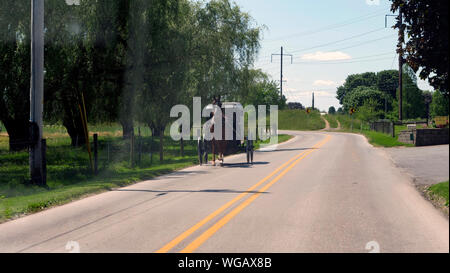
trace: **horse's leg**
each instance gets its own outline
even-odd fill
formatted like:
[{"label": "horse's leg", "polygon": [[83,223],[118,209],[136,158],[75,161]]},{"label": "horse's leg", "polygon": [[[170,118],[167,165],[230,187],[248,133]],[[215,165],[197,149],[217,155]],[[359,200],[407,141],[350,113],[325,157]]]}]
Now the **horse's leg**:
[{"label": "horse's leg", "polygon": [[224,141],[223,140],[220,144],[220,153],[222,164],[224,163],[224,155],[226,147],[226,142]]},{"label": "horse's leg", "polygon": [[211,143],[212,147],[213,164],[215,167],[215,157],[216,159],[215,149],[216,143],[214,139],[213,139]]}]

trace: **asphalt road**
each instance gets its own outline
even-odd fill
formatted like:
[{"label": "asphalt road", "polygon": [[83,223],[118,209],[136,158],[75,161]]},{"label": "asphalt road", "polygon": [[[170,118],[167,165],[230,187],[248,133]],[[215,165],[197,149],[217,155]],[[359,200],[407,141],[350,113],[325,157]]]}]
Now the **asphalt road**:
[{"label": "asphalt road", "polygon": [[81,252],[290,252],[369,252],[369,245],[382,252],[449,252],[449,221],[417,192],[408,177],[396,168],[383,149],[374,149],[362,136],[349,134],[318,132],[289,132],[297,136],[289,142],[279,145],[275,151],[262,151],[255,154],[256,164],[250,167],[244,164],[244,154],[227,158],[225,167],[198,166],[135,185],[91,197],[0,225],[0,252],[67,252],[73,246]]},{"label": "asphalt road", "polygon": [[449,145],[438,145],[436,146],[417,147],[407,148],[388,148],[384,150],[390,155],[396,166],[401,168],[410,176],[411,176],[415,183],[419,185],[430,185],[449,180]]}]

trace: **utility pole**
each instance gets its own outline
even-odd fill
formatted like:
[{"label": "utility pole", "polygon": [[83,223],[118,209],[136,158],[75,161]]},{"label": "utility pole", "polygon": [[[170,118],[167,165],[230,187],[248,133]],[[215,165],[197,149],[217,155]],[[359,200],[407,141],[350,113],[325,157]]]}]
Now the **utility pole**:
[{"label": "utility pole", "polygon": [[271,62],[273,62],[273,56],[280,56],[281,62],[280,82],[280,93],[281,99],[283,96],[283,62],[284,56],[292,57],[291,58],[291,65],[293,62],[293,55],[289,54],[284,54],[283,49],[283,47],[281,47],[281,54],[272,54],[271,57]]},{"label": "utility pole", "polygon": [[315,108],[315,100],[314,91],[312,94],[312,110],[316,109]]},{"label": "utility pole", "polygon": [[[400,4],[399,9],[399,15],[397,16],[398,22],[397,24],[399,28],[399,36],[397,49],[399,56],[399,110],[399,120],[402,121],[403,119],[403,78],[402,80],[403,74],[403,65],[404,61],[403,56],[404,50],[403,52],[404,33],[403,22],[402,7]],[[387,18],[396,15],[385,15],[385,28],[387,28]]]},{"label": "utility pole", "polygon": [[403,25],[402,12],[402,8],[400,5],[399,10],[398,22],[399,26],[399,41],[398,45],[399,61],[399,120],[402,121],[403,119],[403,79],[402,81],[403,75],[403,61],[404,63],[403,56],[403,47],[404,33],[402,23]]},{"label": "utility pole", "polygon": [[39,185],[44,185],[45,182],[43,172],[42,140],[43,126],[43,112],[44,64],[44,0],[31,0],[31,72],[30,95],[30,123],[35,125],[30,128],[36,128],[36,131],[31,135],[36,134],[34,137],[38,141],[30,146],[29,159],[31,183]]}]

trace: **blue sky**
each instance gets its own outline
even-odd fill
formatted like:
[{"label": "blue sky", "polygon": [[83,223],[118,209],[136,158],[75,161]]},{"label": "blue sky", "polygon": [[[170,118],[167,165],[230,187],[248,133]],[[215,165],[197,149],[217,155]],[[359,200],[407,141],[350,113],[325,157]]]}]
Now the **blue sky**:
[{"label": "blue sky", "polygon": [[[271,75],[274,80],[280,80],[280,56],[275,56],[271,64],[271,53],[279,54],[282,45],[285,53],[294,55],[292,65],[288,56],[284,60],[284,85],[283,90],[289,101],[298,101],[307,106],[311,106],[312,91],[315,91],[315,106],[322,110],[327,110],[331,106],[339,107],[339,103],[336,98],[336,87],[342,84],[346,77],[350,74],[360,73],[369,71],[376,72],[387,69],[398,69],[398,57],[395,52],[397,40],[397,31],[391,28],[396,17],[388,17],[388,28],[384,28],[385,24],[385,15],[390,13],[390,1],[384,0],[234,0],[234,2],[251,15],[259,25],[264,25],[268,28],[264,32],[261,49],[255,67],[261,69]],[[419,80],[419,88],[427,90],[433,90],[426,82]]]}]

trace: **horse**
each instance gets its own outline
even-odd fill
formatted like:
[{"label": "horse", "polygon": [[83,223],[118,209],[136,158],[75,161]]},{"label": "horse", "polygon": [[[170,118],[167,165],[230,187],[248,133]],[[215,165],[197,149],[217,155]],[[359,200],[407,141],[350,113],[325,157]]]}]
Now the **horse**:
[{"label": "horse", "polygon": [[[216,149],[218,156],[218,160],[220,160],[222,166],[224,163],[224,155],[226,151],[227,146],[227,142],[225,139],[225,116],[224,109],[220,106],[222,106],[220,99],[215,99],[213,103],[213,105],[217,106],[221,109],[222,115],[222,136],[221,140],[216,140],[214,135],[211,141],[211,146],[213,158],[213,163],[214,167],[216,165],[215,160],[216,162]],[[210,130],[211,133],[214,133],[214,128],[215,124],[213,123]],[[211,113],[211,118],[214,118],[214,113]]]}]

